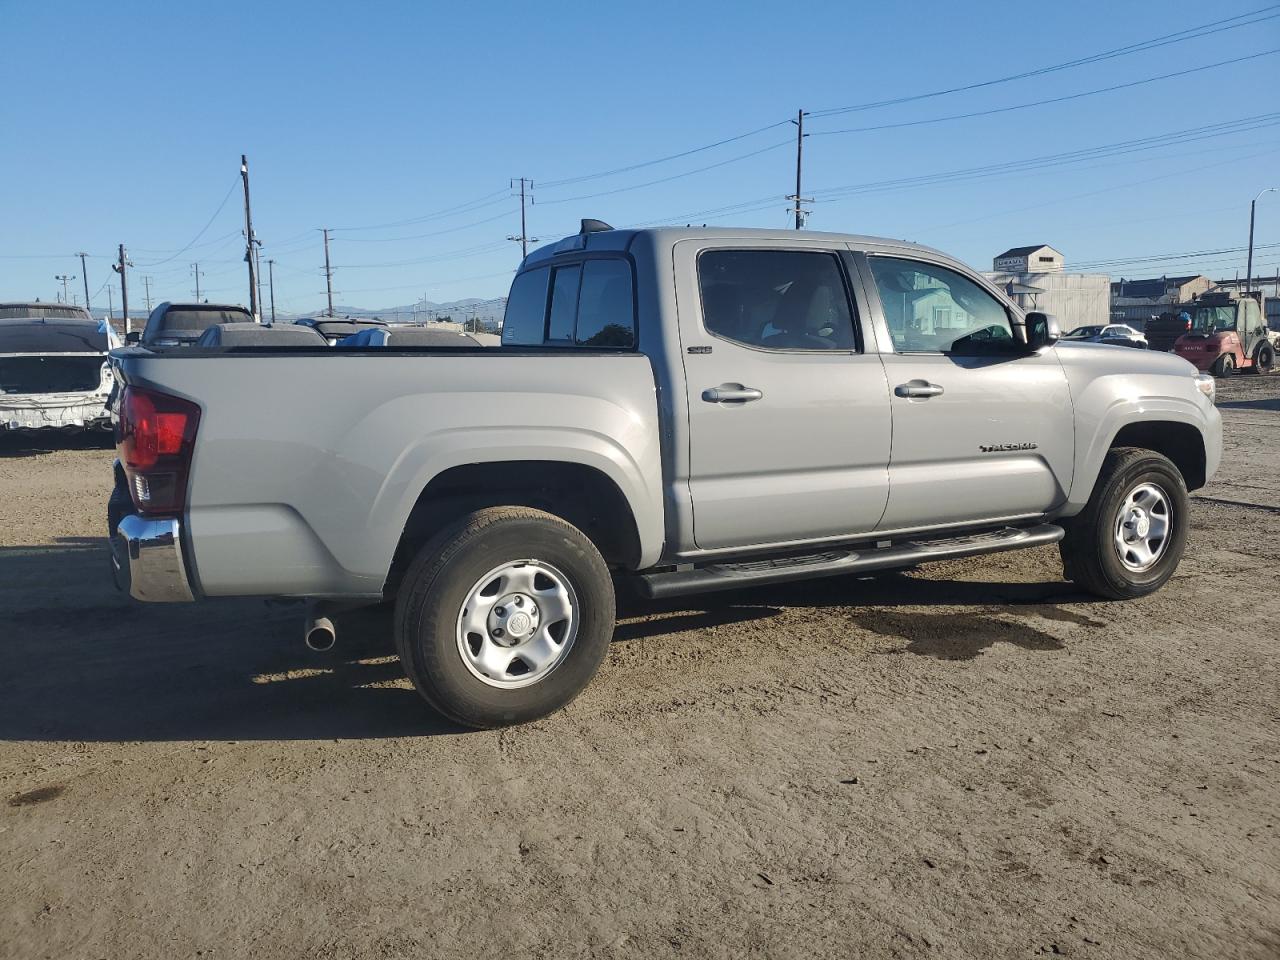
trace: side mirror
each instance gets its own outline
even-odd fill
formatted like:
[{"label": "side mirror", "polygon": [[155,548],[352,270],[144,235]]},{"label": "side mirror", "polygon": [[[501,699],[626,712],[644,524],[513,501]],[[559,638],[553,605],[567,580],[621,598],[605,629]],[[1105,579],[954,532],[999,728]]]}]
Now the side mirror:
[{"label": "side mirror", "polygon": [[141,331],[130,331],[125,336],[125,343],[132,345],[137,345],[140,341],[141,335]]},{"label": "side mirror", "polygon": [[1030,312],[1025,315],[1026,345],[1029,350],[1035,350],[1052,345],[1059,340],[1061,333],[1056,316],[1040,312]]}]

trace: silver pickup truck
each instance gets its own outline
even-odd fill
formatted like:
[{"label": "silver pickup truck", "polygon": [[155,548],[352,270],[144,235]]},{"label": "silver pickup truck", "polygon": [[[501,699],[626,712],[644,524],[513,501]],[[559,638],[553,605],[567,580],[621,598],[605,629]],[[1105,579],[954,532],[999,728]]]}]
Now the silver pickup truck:
[{"label": "silver pickup truck", "polygon": [[1087,592],[1121,600],[1153,592],[1173,574],[1187,543],[1188,491],[1203,486],[1218,466],[1222,436],[1212,380],[1176,356],[1060,341],[1053,317],[1023,312],[978,274],[941,252],[909,243],[849,235],[737,229],[617,229],[586,220],[582,232],[528,254],[512,283],[500,347],[335,347],[288,344],[153,351],[133,346],[112,355],[123,389],[114,407],[119,456],[109,521],[116,580],[141,601],[253,596],[301,598],[314,604],[307,631],[315,647],[333,641],[329,612],[365,603],[395,602],[394,639],[406,672],[427,702],[460,724],[483,727],[528,721],[565,705],[589,682],[605,654],[615,625],[615,586],[627,585],[652,598],[915,565],[920,562],[1058,543],[1067,577]]}]

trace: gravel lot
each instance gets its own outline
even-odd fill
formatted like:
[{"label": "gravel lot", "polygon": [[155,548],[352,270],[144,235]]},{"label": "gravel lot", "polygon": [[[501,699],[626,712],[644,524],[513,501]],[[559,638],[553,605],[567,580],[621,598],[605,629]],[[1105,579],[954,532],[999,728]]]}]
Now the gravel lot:
[{"label": "gravel lot", "polygon": [[1280,596],[1280,378],[1239,377],[1219,387],[1227,434],[1223,470],[1194,500],[1194,532],[1178,576],[1159,594],[1134,603],[1091,602],[1064,583],[1052,548],[928,566],[912,574],[824,581],[624,610],[612,652],[593,686],[567,710],[526,728],[464,733],[434,718],[403,679],[377,612],[347,617],[336,656],[305,651],[296,612],[251,601],[165,608],[131,604],[111,589],[102,540],[112,452],[100,443],[50,449],[6,442],[0,454],[0,957],[187,957],[665,956],[764,957],[1280,957]]}]

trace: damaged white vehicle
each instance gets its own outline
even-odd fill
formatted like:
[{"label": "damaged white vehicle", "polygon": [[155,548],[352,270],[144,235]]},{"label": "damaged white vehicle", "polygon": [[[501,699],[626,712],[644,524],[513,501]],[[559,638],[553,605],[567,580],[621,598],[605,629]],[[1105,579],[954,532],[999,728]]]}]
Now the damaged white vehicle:
[{"label": "damaged white vehicle", "polygon": [[108,402],[114,383],[106,354],[120,343],[109,323],[91,319],[86,310],[68,305],[34,303],[30,304],[0,304],[0,432],[57,430],[67,432],[111,429]]}]

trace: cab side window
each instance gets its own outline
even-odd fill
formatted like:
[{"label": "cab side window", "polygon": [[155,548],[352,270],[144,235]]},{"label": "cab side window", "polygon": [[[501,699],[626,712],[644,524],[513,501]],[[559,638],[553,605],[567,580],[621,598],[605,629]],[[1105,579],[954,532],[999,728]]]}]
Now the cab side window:
[{"label": "cab side window", "polygon": [[697,266],[704,326],[709,334],[754,348],[775,351],[850,351],[856,349],[851,303],[839,258],[830,252],[795,250],[756,250],[705,250],[699,257]]},{"label": "cab side window", "polygon": [[517,276],[513,282],[509,294],[501,334],[501,342],[505,345],[540,345],[544,341],[550,271],[546,267],[527,271]]},{"label": "cab side window", "polygon": [[587,347],[597,349],[633,349],[636,344],[634,285],[630,261],[618,258],[599,258],[556,266],[535,268],[517,276],[511,287],[502,332],[502,344],[516,346]]},{"label": "cab side window", "polygon": [[1005,352],[1014,346],[1011,321],[1005,307],[977,283],[950,269],[923,262],[890,257],[872,256],[869,260],[894,348],[899,352],[933,352],[963,354]]}]

